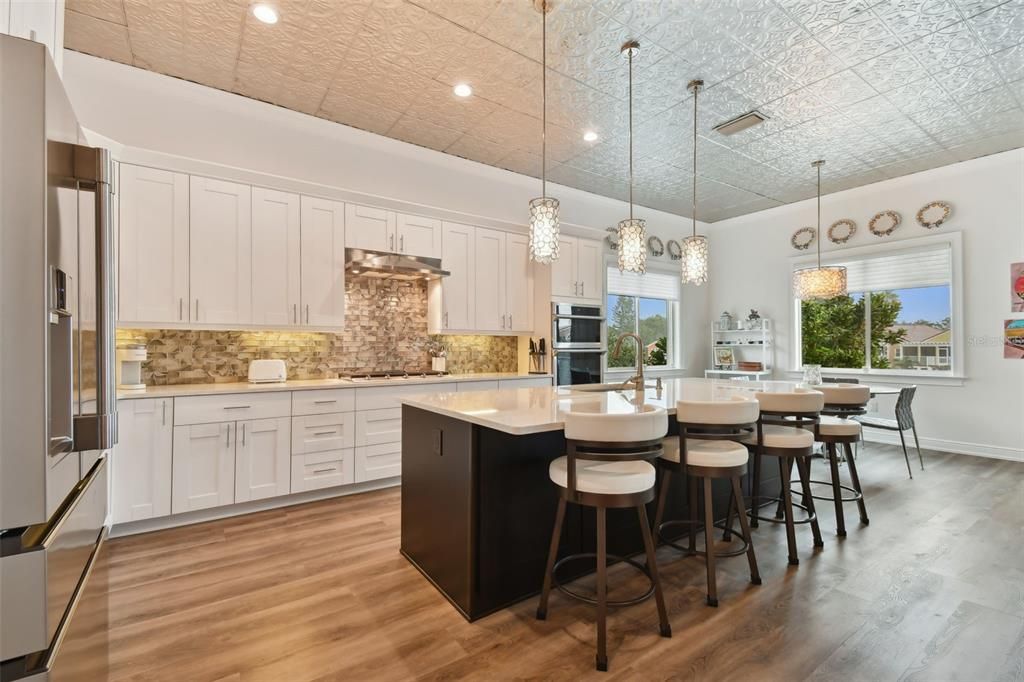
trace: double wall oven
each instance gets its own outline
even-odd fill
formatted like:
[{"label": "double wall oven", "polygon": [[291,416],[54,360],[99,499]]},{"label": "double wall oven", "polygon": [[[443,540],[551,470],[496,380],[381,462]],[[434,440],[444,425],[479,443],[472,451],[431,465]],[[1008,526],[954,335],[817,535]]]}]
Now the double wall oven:
[{"label": "double wall oven", "polygon": [[603,340],[605,318],[602,306],[593,304],[567,303],[552,303],[552,347],[554,359],[554,372],[556,385],[564,385],[598,383],[602,382],[605,350]]}]

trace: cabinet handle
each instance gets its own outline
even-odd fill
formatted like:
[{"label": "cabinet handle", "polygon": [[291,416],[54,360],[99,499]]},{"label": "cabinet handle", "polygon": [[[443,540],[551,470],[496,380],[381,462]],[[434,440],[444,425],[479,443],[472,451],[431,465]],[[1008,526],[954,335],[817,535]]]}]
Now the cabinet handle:
[{"label": "cabinet handle", "polygon": [[324,399],[322,400],[315,400],[314,403],[318,405],[323,404],[332,404],[337,402],[337,400],[335,399]]},{"label": "cabinet handle", "polygon": [[297,319],[297,303],[293,303],[293,324],[297,324],[298,320]]},{"label": "cabinet handle", "polygon": [[222,409],[229,410],[245,409],[249,409],[252,407],[249,405],[240,405],[236,406],[226,406]]},{"label": "cabinet handle", "polygon": [[501,317],[501,328],[504,329],[505,327],[505,315],[504,313]]},{"label": "cabinet handle", "polygon": [[399,247],[399,251],[402,252],[404,251],[404,235],[401,235],[400,238]]},{"label": "cabinet handle", "polygon": [[580,294],[581,296],[585,296],[585,282],[581,280],[580,285]]},{"label": "cabinet handle", "polygon": [[508,328],[511,329],[512,329],[512,315],[510,312],[508,315]]},{"label": "cabinet handle", "polygon": [[330,431],[324,431],[314,432],[313,436],[319,436],[336,435],[336,431],[332,430]]},{"label": "cabinet handle", "polygon": [[182,321],[183,317],[183,298],[179,297],[179,321]]},{"label": "cabinet handle", "polygon": [[444,327],[448,329],[449,324],[448,319],[448,313],[446,310],[444,313]]},{"label": "cabinet handle", "polygon": [[246,425],[244,422],[242,425],[242,440],[241,442],[243,447],[245,446],[246,442]]},{"label": "cabinet handle", "polygon": [[393,251],[394,249],[394,236],[393,234],[389,236],[389,249]]},{"label": "cabinet handle", "polygon": [[333,467],[330,468],[320,469],[315,470],[312,472],[314,475],[319,474],[335,472],[333,471],[337,470]]},{"label": "cabinet handle", "polygon": [[162,401],[162,426],[166,426],[166,408],[167,404],[165,399],[165,401]]},{"label": "cabinet handle", "polygon": [[195,321],[199,321],[199,299],[197,298],[195,302],[195,307],[196,311],[195,316],[196,314]]},{"label": "cabinet handle", "polygon": [[306,324],[309,324],[310,320],[310,317],[309,304],[306,304],[305,309]]},{"label": "cabinet handle", "polygon": [[230,447],[230,446],[230,445],[231,424],[226,425],[226,447]]}]

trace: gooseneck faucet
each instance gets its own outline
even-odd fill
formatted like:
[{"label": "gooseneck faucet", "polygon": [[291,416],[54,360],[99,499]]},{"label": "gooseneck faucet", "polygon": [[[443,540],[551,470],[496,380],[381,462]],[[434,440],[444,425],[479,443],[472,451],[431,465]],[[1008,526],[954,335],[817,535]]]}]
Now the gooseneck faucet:
[{"label": "gooseneck faucet", "polygon": [[635,333],[624,333],[618,337],[612,356],[615,359],[619,356],[623,341],[628,337],[634,339],[637,347],[636,358],[636,374],[632,377],[623,382],[623,384],[633,384],[636,390],[641,391],[645,389],[644,367],[645,353],[645,347],[643,341],[639,335]]}]

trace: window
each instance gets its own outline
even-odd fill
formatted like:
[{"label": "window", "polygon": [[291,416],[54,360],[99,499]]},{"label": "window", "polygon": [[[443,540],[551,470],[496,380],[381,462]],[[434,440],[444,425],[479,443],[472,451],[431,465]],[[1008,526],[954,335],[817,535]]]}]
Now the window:
[{"label": "window", "polygon": [[676,338],[674,321],[678,304],[679,288],[677,275],[649,271],[643,275],[632,273],[620,273],[616,267],[609,267],[607,275],[607,334],[608,344],[607,365],[609,369],[636,367],[636,345],[630,341],[624,342],[618,357],[612,355],[617,340],[623,333],[637,333],[645,344],[645,366],[676,367]]},{"label": "window", "polygon": [[827,300],[796,301],[800,345],[797,367],[806,364],[818,364],[828,369],[923,371],[952,371],[956,351],[953,346],[953,242],[928,240],[927,245],[895,252],[891,248],[882,250],[873,247],[857,251],[863,255],[829,263],[844,265],[848,271],[848,295]]}]

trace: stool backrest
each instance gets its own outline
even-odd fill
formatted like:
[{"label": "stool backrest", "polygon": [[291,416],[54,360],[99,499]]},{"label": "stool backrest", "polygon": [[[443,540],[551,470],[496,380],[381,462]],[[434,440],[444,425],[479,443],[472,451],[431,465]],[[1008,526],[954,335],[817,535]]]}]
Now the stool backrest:
[{"label": "stool backrest", "polygon": [[755,396],[760,404],[761,413],[770,413],[776,415],[800,415],[820,413],[825,404],[824,395],[821,391],[803,388],[796,388],[791,391],[781,392],[757,392]]},{"label": "stool backrest", "polygon": [[668,417],[666,409],[651,405],[643,405],[637,412],[617,414],[578,412],[567,412],[564,416],[565,438],[569,440],[585,441],[596,443],[628,443],[645,442],[663,438],[668,432]]},{"label": "stool backrest", "polygon": [[822,385],[815,389],[824,394],[825,405],[830,405],[849,407],[854,407],[866,405],[870,399],[870,387],[858,385],[860,384],[837,383],[830,385]]},{"label": "stool backrest", "polygon": [[734,395],[723,400],[713,401],[695,401],[681,400],[676,403],[676,418],[679,423],[707,425],[746,425],[756,422],[759,414],[759,404],[757,400],[746,396]]},{"label": "stool backrest", "polygon": [[906,430],[914,427],[914,419],[911,407],[916,391],[916,386],[905,386],[900,389],[895,408],[895,413],[898,425],[901,429]]}]

